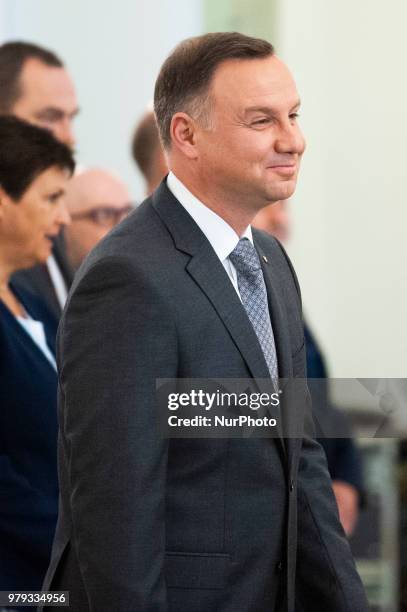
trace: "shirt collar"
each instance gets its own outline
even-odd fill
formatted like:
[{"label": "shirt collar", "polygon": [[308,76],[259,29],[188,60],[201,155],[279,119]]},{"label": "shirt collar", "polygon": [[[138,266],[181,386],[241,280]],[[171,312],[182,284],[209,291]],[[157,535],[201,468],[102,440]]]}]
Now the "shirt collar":
[{"label": "shirt collar", "polygon": [[[226,221],[208,207],[192,194],[180,180],[176,177],[174,173],[170,172],[167,178],[167,185],[169,189],[176,198],[191,216],[204,234],[210,243],[218,257],[223,262],[235,248],[239,241],[239,236]],[[241,236],[247,238],[253,243],[251,227],[250,224]]]}]

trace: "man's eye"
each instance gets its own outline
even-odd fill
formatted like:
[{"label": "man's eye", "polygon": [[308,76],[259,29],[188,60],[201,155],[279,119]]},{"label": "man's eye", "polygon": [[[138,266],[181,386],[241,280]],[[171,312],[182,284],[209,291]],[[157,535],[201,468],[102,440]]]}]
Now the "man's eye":
[{"label": "man's eye", "polygon": [[37,119],[39,122],[43,122],[45,124],[51,124],[60,121],[63,117],[63,116],[60,112],[51,110],[50,111],[46,111],[37,115]]},{"label": "man's eye", "polygon": [[290,120],[295,120],[299,117],[299,113],[291,113],[289,117],[290,117]]},{"label": "man's eye", "polygon": [[60,198],[60,194],[52,194],[48,197],[48,201],[53,204],[57,202],[58,202],[59,198]]},{"label": "man's eye", "polygon": [[112,209],[105,208],[101,208],[93,211],[94,213],[94,218],[97,223],[102,224],[107,222],[111,222],[115,215],[115,211],[110,210]]},{"label": "man's eye", "polygon": [[252,122],[252,125],[262,125],[266,124],[270,122],[270,119],[265,117],[266,118],[257,119]]}]

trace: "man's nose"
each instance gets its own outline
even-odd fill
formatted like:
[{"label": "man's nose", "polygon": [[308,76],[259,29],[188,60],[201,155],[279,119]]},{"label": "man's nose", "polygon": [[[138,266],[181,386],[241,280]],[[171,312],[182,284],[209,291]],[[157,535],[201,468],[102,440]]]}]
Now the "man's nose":
[{"label": "man's nose", "polygon": [[289,153],[301,156],[306,147],[306,141],[300,129],[296,123],[287,122],[287,124],[282,125],[275,143],[275,150],[279,153]]},{"label": "man's nose", "polygon": [[72,121],[66,117],[58,126],[56,136],[59,140],[66,144],[70,149],[74,148],[76,142],[73,130]]},{"label": "man's nose", "polygon": [[58,209],[57,215],[55,220],[57,224],[61,227],[65,225],[69,225],[71,222],[71,217],[67,207],[64,201],[62,199],[59,204]]}]

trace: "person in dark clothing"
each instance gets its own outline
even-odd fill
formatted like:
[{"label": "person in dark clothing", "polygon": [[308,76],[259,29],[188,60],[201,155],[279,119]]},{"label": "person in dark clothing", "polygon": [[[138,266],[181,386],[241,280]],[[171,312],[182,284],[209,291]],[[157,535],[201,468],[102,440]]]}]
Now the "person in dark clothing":
[{"label": "person in dark clothing", "polygon": [[14,272],[27,266],[44,262],[50,253],[54,238],[69,218],[63,198],[68,180],[74,169],[72,153],[66,145],[56,140],[48,131],[12,117],[0,117],[0,379],[1,399],[0,422],[0,591],[40,590],[43,578],[49,559],[58,510],[58,487],[56,454],[57,434],[55,341],[57,320],[37,297],[14,286],[10,279]]}]

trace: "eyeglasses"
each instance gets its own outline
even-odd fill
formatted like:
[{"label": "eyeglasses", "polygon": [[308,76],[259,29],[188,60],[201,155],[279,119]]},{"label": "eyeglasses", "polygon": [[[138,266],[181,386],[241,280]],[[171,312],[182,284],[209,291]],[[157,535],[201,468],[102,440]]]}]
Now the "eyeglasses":
[{"label": "eyeglasses", "polygon": [[112,227],[119,223],[123,219],[134,209],[134,205],[130,203],[120,208],[101,205],[82,212],[74,213],[70,215],[72,220],[88,220],[102,227]]}]

